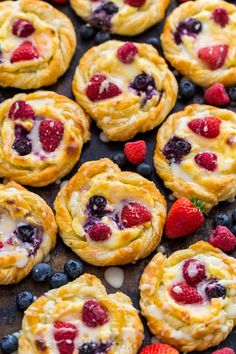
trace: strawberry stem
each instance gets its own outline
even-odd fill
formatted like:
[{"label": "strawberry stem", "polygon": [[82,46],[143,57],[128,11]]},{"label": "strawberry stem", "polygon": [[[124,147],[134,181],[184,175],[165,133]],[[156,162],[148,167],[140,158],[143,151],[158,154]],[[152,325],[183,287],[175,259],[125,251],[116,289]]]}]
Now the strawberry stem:
[{"label": "strawberry stem", "polygon": [[203,215],[207,215],[207,213],[205,207],[205,202],[202,201],[195,197],[191,197],[190,199],[194,206],[195,206],[201,211]]}]

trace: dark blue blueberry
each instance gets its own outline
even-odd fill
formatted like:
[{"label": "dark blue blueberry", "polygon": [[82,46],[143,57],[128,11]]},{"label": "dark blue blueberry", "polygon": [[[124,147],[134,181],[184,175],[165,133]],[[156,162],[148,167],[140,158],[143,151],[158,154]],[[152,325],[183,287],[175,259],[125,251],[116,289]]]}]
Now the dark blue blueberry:
[{"label": "dark blue blueberry", "polygon": [[96,31],[95,32],[95,28],[89,24],[85,24],[80,27],[80,35],[82,39],[90,39],[94,36]]},{"label": "dark blue blueberry", "polygon": [[224,286],[217,282],[217,280],[213,279],[207,284],[205,291],[207,296],[209,299],[209,300],[213,298],[221,298],[219,297],[225,298],[226,294],[226,288]]},{"label": "dark blue blueberry", "polygon": [[180,138],[176,136],[173,136],[167,143],[162,151],[167,160],[171,163],[173,162],[179,164],[184,156],[188,154],[191,150],[191,144],[184,139]]},{"label": "dark blue blueberry", "polygon": [[106,354],[110,348],[111,347],[111,343],[101,343],[90,342],[83,344],[81,348],[80,346],[79,353],[80,354]]},{"label": "dark blue blueberry", "polygon": [[100,44],[110,40],[111,38],[110,34],[109,33],[109,32],[104,31],[100,31],[96,34],[95,38],[95,42],[96,44]]},{"label": "dark blue blueberry", "polygon": [[24,156],[30,154],[32,150],[32,144],[31,140],[26,137],[24,138],[16,138],[14,142],[12,147],[20,156]]},{"label": "dark blue blueberry", "polygon": [[118,164],[119,167],[124,167],[127,161],[124,153],[120,152],[120,153],[115,154],[113,158],[113,161]]},{"label": "dark blue blueberry", "polygon": [[68,259],[65,264],[64,266],[64,270],[67,274],[70,279],[73,280],[77,278],[82,275],[83,271],[83,264],[78,260]]},{"label": "dark blue blueberry", "polygon": [[151,45],[157,49],[160,49],[161,45],[160,39],[156,37],[151,37],[147,39],[146,42],[146,43]]},{"label": "dark blue blueberry", "polygon": [[192,18],[190,18],[180,22],[176,29],[176,30],[174,33],[174,39],[177,45],[179,45],[182,41],[181,37],[183,36],[181,35],[186,35],[195,37],[198,33],[200,33],[202,29],[202,25],[200,21],[196,19]]},{"label": "dark blue blueberry", "polygon": [[18,338],[14,335],[5,335],[0,341],[0,348],[3,354],[10,354],[16,351],[17,351],[18,347]]},{"label": "dark blue blueberry", "polygon": [[22,241],[25,242],[29,243],[33,243],[34,241],[35,232],[35,228],[31,225],[29,224],[23,224],[18,226],[15,232],[17,237]]},{"label": "dark blue blueberry", "polygon": [[113,15],[118,12],[118,7],[112,2],[110,1],[105,3],[102,5],[103,11],[104,9],[106,13],[110,15]]},{"label": "dark blue blueberry", "polygon": [[236,87],[231,87],[228,92],[229,94],[229,96],[232,101],[236,101]]},{"label": "dark blue blueberry", "polygon": [[152,173],[152,166],[146,163],[140,163],[142,164],[138,165],[136,170],[138,174],[139,173],[141,175],[145,177],[150,177],[150,176]]},{"label": "dark blue blueberry", "polygon": [[189,98],[193,97],[196,91],[196,86],[190,81],[185,78],[180,79],[179,90],[180,95],[184,98]]},{"label": "dark blue blueberry", "polygon": [[233,225],[230,230],[236,237],[236,225]]},{"label": "dark blue blueberry", "polygon": [[98,216],[102,215],[103,212],[107,204],[107,203],[106,199],[102,196],[92,196],[89,201],[88,206],[90,213],[94,216]]},{"label": "dark blue blueberry", "polygon": [[35,297],[34,296],[31,292],[27,291],[24,291],[17,294],[16,298],[16,302],[17,306],[20,310],[24,311],[35,301]]},{"label": "dark blue blueberry", "polygon": [[110,2],[106,2],[97,7],[92,14],[91,19],[91,21],[92,25],[96,26],[96,27],[108,29],[111,27],[111,20],[115,13],[117,13],[119,9],[118,8],[113,2],[109,1]]},{"label": "dark blue blueberry", "polygon": [[226,227],[230,225],[230,218],[227,214],[221,213],[220,213],[215,216],[214,221],[215,226],[219,226],[219,225],[223,226],[227,226]]},{"label": "dark blue blueberry", "polygon": [[68,283],[69,281],[67,274],[63,272],[56,272],[50,277],[49,282],[51,288],[58,288]]},{"label": "dark blue blueberry", "polygon": [[136,90],[145,92],[148,88],[150,85],[152,88],[156,88],[154,79],[151,76],[144,73],[137,75],[131,84],[131,87]]},{"label": "dark blue blueberry", "polygon": [[50,264],[46,263],[40,263],[36,265],[35,265],[32,270],[32,278],[37,282],[44,282],[50,278],[53,272],[52,266]]},{"label": "dark blue blueberry", "polygon": [[234,209],[232,213],[232,219],[233,223],[235,223],[236,225],[236,209]]}]

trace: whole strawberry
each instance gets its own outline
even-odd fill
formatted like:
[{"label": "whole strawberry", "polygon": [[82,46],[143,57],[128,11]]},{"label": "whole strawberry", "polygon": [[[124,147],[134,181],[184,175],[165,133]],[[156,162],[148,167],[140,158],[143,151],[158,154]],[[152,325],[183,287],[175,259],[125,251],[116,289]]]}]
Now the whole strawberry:
[{"label": "whole strawberry", "polygon": [[208,242],[212,244],[213,246],[218,248],[225,252],[230,252],[234,250],[236,246],[236,239],[235,237],[227,227],[223,226],[217,226],[215,230],[212,232]]},{"label": "whole strawberry", "polygon": [[125,144],[124,149],[124,153],[126,157],[129,162],[135,165],[137,165],[143,162],[145,158],[146,154],[146,145],[145,141],[141,140],[134,142],[129,142]]},{"label": "whole strawberry", "polygon": [[169,238],[174,239],[180,237],[186,236],[194,232],[201,227],[204,221],[204,214],[205,212],[204,203],[196,198],[189,199],[185,197],[181,197],[181,198],[174,202],[169,212],[165,226],[165,235]]},{"label": "whole strawberry", "polygon": [[[152,344],[145,347],[141,350],[140,354],[179,354],[179,351],[171,346],[167,344],[163,344],[160,343],[156,344]],[[226,354],[228,354],[227,352]]]},{"label": "whole strawberry", "polygon": [[211,353],[214,354],[235,354],[235,352],[232,348],[226,347],[225,348],[219,349]]}]

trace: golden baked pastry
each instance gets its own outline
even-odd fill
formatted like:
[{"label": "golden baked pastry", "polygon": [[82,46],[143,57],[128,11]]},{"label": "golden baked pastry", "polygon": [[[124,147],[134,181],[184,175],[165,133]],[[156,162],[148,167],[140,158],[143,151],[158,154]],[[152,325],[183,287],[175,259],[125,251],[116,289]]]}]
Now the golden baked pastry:
[{"label": "golden baked pastry", "polygon": [[91,23],[92,25],[109,31],[112,33],[128,36],[133,36],[142,33],[148,28],[161,21],[164,16],[166,8],[169,4],[170,0],[115,0],[111,1],[107,0],[103,1],[85,0],[70,0],[71,5],[75,12],[86,21]]},{"label": "golden baked pastry", "polygon": [[236,6],[221,0],[213,0],[209,1],[203,0],[196,1],[189,1],[177,7],[169,16],[166,21],[161,39],[165,57],[177,70],[200,86],[207,87],[217,82],[221,82],[225,85],[236,85],[236,64],[235,55],[236,39],[234,35],[236,28]]},{"label": "golden baked pastry", "polygon": [[53,212],[43,199],[14,182],[11,182],[5,185],[0,184],[0,284],[3,285],[17,283],[29,274],[34,265],[42,261],[44,257],[48,254],[55,245],[56,239],[57,228]]},{"label": "golden baked pastry", "polygon": [[49,354],[59,353],[60,354],[75,354],[79,352],[85,352],[85,349],[97,349],[96,352],[110,354],[136,354],[142,342],[143,334],[143,327],[138,315],[137,311],[132,305],[130,298],[123,293],[107,294],[106,290],[99,279],[93,275],[85,274],[79,278],[72,282],[58,289],[51,290],[36,300],[25,312],[22,325],[22,329],[19,340],[19,354],[39,354],[43,352]]},{"label": "golden baked pastry", "polygon": [[73,26],[69,18],[46,2],[35,0],[20,0],[16,1],[4,1],[0,3],[0,40],[1,44],[0,59],[0,86],[7,87],[15,87],[23,89],[28,89],[37,88],[55,83],[60,76],[63,75],[68,68],[76,47],[76,38]]},{"label": "golden baked pastry", "polygon": [[233,198],[236,194],[236,156],[236,114],[231,111],[210,106],[197,104],[187,106],[184,110],[173,114],[166,120],[159,130],[157,136],[157,142],[154,157],[154,163],[157,172],[163,180],[167,188],[171,189],[177,198],[182,196],[191,197],[196,197],[205,202],[206,209],[208,210],[221,201]]},{"label": "golden baked pastry", "polygon": [[76,103],[64,96],[62,96],[50,91],[40,91],[28,94],[18,94],[11,99],[7,100],[0,104],[0,126],[1,130],[0,149],[0,176],[5,178],[12,179],[22,184],[34,186],[38,187],[47,185],[69,173],[78,160],[80,155],[83,143],[90,139],[88,118],[83,111]]},{"label": "golden baked pastry", "polygon": [[187,249],[178,251],[174,253],[168,258],[160,253],[156,254],[144,271],[140,282],[141,298],[140,302],[142,313],[146,318],[151,332],[162,341],[172,345],[184,352],[197,351],[202,351],[217,345],[226,338],[236,323],[236,260],[204,241],[200,241],[191,246]]},{"label": "golden baked pastry", "polygon": [[112,40],[94,47],[87,51],[81,59],[77,68],[73,82],[73,91],[77,101],[88,113],[96,122],[110,140],[124,141],[130,139],[139,132],[144,132],[152,129],[158,125],[164,120],[175,104],[177,96],[177,84],[175,78],[164,61],[153,46],[146,44],[135,43]]},{"label": "golden baked pastry", "polygon": [[80,257],[88,263],[98,266],[105,266],[126,264],[147,256],[156,248],[160,241],[166,216],[166,202],[154,184],[137,174],[130,172],[122,172],[117,165],[107,158],[84,163],[66,186],[61,189],[55,201],[56,220],[58,224],[63,241]]}]

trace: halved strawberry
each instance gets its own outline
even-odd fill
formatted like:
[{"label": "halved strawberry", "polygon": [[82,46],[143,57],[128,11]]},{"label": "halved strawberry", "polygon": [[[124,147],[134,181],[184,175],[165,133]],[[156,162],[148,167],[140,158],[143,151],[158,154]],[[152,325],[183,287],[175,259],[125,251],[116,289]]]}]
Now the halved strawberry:
[{"label": "halved strawberry", "polygon": [[143,205],[140,204],[136,202],[130,202],[126,204],[125,204],[121,212],[121,221],[123,226],[127,228],[140,225],[145,223],[151,221],[151,214],[149,210]]},{"label": "halved strawberry", "polygon": [[54,338],[57,344],[57,347],[60,354],[73,354],[74,350],[74,341],[78,333],[78,328],[73,324],[68,322],[62,321],[56,321],[54,324]]},{"label": "halved strawberry", "polygon": [[37,49],[30,41],[26,41],[21,44],[20,45],[13,53],[10,61],[13,63],[21,61],[25,61],[37,59],[39,58],[39,54]]},{"label": "halved strawberry", "polygon": [[188,127],[195,133],[201,136],[208,138],[215,138],[219,135],[221,120],[215,117],[205,117],[207,118],[195,119],[193,120],[188,123]]},{"label": "halved strawberry", "polygon": [[228,51],[228,45],[224,44],[218,44],[220,45],[215,45],[207,47],[201,48],[198,52],[198,56],[201,61],[211,70],[216,70],[220,68],[224,65],[225,61]]},{"label": "halved strawberry", "polygon": [[91,77],[86,89],[86,94],[89,99],[94,102],[114,97],[120,95],[122,91],[120,89],[117,85],[113,83],[108,79],[107,79],[105,75],[101,74],[98,73]]}]

